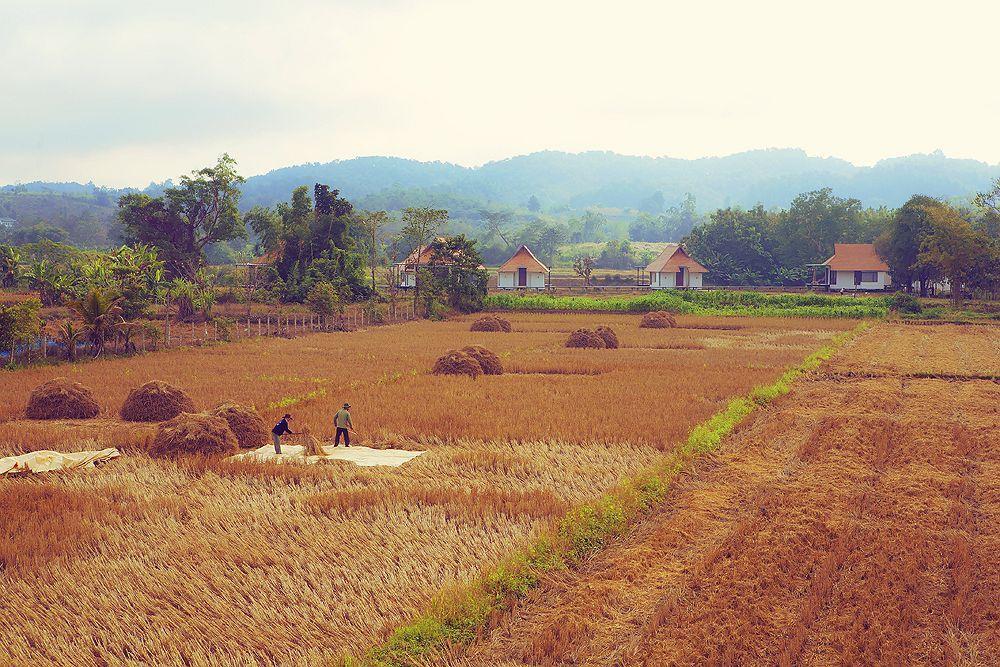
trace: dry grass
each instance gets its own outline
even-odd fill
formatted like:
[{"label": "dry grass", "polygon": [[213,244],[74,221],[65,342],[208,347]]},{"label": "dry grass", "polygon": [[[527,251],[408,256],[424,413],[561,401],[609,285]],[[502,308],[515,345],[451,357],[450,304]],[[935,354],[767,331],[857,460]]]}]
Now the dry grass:
[{"label": "dry grass", "polygon": [[[997,607],[1000,590],[1000,424],[1000,386],[991,381],[915,379],[897,376],[805,380],[734,436],[719,453],[700,463],[669,495],[664,507],[619,544],[608,549],[569,577],[565,572],[553,574],[468,652],[437,661],[448,665],[689,664],[989,664],[1000,637]],[[955,341],[947,330],[930,338],[900,336],[894,327],[881,326],[864,336],[832,364],[845,369],[870,364],[870,351],[884,335],[905,348],[898,353],[901,364],[880,360],[887,372],[908,367],[910,355],[933,355],[940,371],[954,373],[968,366],[959,350],[980,344],[978,340]]]},{"label": "dry grass", "polygon": [[44,420],[73,419],[90,419],[98,416],[100,408],[89,389],[78,382],[72,382],[61,376],[45,382],[34,389],[29,396],[24,415],[29,419]]},{"label": "dry grass", "polygon": [[[565,511],[651,464],[734,394],[742,394],[808,354],[810,344],[775,345],[776,338],[794,333],[812,339],[812,349],[853,323],[748,320],[739,331],[708,331],[705,338],[671,330],[639,330],[634,316],[518,315],[513,334],[469,333],[469,320],[385,327],[353,334],[325,334],[292,340],[271,339],[55,368],[34,368],[0,376],[1,453],[47,448],[77,449],[86,437],[130,454],[102,468],[34,479],[0,480],[5,588],[0,600],[0,662],[65,665],[91,664],[97,656],[110,663],[235,665],[265,663],[313,663],[368,649],[450,582],[467,579],[529,541]],[[292,411],[295,427],[329,438],[332,414],[347,399],[365,444],[428,450],[401,469],[364,469],[345,463],[307,467],[225,462],[210,458],[152,459],[144,454],[157,427],[113,420],[26,422],[17,415],[28,388],[57,374],[86,380],[106,414],[113,414],[131,388],[156,378],[184,388],[198,406],[213,405],[224,399],[255,406],[268,421]],[[487,343],[516,374],[478,377],[434,376],[427,370],[445,350]],[[624,347],[615,351],[565,349],[565,331],[600,323],[614,326]],[[706,345],[698,350],[645,350],[638,347],[675,344],[694,339]]]}]

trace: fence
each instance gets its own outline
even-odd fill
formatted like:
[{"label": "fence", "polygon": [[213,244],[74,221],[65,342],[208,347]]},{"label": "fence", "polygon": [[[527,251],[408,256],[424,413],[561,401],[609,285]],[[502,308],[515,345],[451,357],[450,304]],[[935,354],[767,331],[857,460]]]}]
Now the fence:
[{"label": "fence", "polygon": [[[416,319],[415,307],[411,302],[389,306],[375,316],[361,308],[349,309],[343,315],[325,316],[303,313],[286,313],[258,314],[238,319],[217,318],[211,321],[185,323],[173,321],[167,316],[162,320],[148,320],[141,323],[130,323],[128,334],[109,339],[104,348],[106,353],[113,355],[135,354],[184,346],[200,346],[208,343],[231,342],[259,337],[292,337],[325,332],[349,331],[363,327],[400,323]],[[69,358],[68,345],[43,332],[29,344],[23,344],[11,350],[0,351],[0,358],[6,364],[15,363],[28,364],[49,359]],[[89,342],[76,342],[74,356],[82,358],[93,354],[94,348]]]}]

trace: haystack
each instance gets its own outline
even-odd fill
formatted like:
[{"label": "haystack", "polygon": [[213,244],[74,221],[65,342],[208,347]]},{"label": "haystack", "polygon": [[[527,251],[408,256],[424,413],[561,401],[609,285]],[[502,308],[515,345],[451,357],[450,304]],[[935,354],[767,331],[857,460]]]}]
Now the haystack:
[{"label": "haystack", "polygon": [[578,329],[571,333],[565,344],[566,347],[575,348],[606,348],[605,339],[595,331],[587,329]]},{"label": "haystack", "polygon": [[476,360],[479,364],[482,370],[485,375],[499,375],[503,373],[503,368],[501,360],[497,354],[481,346],[467,346],[461,350]]},{"label": "haystack", "polygon": [[207,413],[222,418],[228,423],[241,449],[254,449],[269,441],[268,430],[263,420],[254,408],[244,406],[234,403],[223,403]]},{"label": "haystack", "polygon": [[665,311],[654,311],[644,314],[639,326],[642,328],[672,328],[677,326],[676,319],[672,313]]},{"label": "haystack", "polygon": [[326,456],[326,453],[320,440],[313,435],[308,427],[303,427],[302,432],[304,449],[303,454],[306,456]]},{"label": "haystack", "polygon": [[160,424],[149,451],[151,456],[171,457],[185,454],[226,455],[238,451],[239,447],[236,437],[230,429],[225,419],[204,413],[196,414],[184,412]]},{"label": "haystack", "polygon": [[619,348],[619,341],[616,332],[608,326],[598,326],[595,331],[604,341],[606,348],[613,349]]},{"label": "haystack", "polygon": [[503,318],[493,315],[486,315],[474,321],[470,327],[470,331],[499,332],[511,332],[512,329],[509,321]]},{"label": "haystack", "polygon": [[132,391],[125,400],[120,413],[123,420],[138,422],[159,422],[168,420],[183,412],[194,413],[195,409],[193,401],[180,389],[162,381],[151,381]]},{"label": "haystack", "polygon": [[483,374],[483,370],[479,362],[473,357],[467,353],[459,350],[452,350],[437,360],[431,372],[436,375],[452,375],[463,374],[475,378]]},{"label": "haystack", "polygon": [[59,377],[48,381],[35,388],[30,394],[25,412],[27,418],[40,420],[59,419],[88,419],[96,417],[99,413],[100,409],[91,392],[87,387],[63,377]]}]

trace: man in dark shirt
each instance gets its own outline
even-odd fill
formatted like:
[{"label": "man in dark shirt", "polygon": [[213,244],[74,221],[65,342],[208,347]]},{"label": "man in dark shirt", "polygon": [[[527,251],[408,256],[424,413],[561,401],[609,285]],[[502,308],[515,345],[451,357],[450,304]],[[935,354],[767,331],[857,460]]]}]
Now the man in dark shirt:
[{"label": "man in dark shirt", "polygon": [[272,430],[272,437],[276,454],[281,454],[281,449],[280,440],[282,435],[287,434],[295,434],[289,427],[288,422],[293,417],[289,414],[285,414],[283,418],[276,424]]}]

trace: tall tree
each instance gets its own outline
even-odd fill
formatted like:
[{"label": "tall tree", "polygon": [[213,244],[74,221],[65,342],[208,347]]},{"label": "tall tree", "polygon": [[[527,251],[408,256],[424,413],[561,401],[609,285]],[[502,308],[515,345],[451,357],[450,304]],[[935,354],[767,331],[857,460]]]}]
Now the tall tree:
[{"label": "tall tree", "polygon": [[386,231],[390,221],[387,211],[365,211],[359,216],[358,223],[364,233],[369,252],[368,262],[371,276],[371,285],[373,296],[376,291],[376,269],[378,258],[385,239]]},{"label": "tall tree", "polygon": [[920,195],[914,195],[897,212],[888,230],[881,235],[875,243],[879,254],[889,266],[893,283],[911,291],[914,282],[918,282],[921,296],[926,296],[931,282],[936,276],[937,270],[933,264],[917,263],[923,241],[932,228],[932,215],[934,211],[945,206],[939,200]]},{"label": "tall tree", "polygon": [[540,203],[536,195],[531,195],[527,202],[527,209],[533,213],[536,213],[540,211],[541,207]]},{"label": "tall tree", "polygon": [[414,268],[415,275],[414,298],[415,306],[419,304],[419,294],[421,279],[421,273],[419,264],[420,252],[433,240],[439,229],[448,222],[448,210],[420,207],[422,208],[404,208],[402,215],[403,227],[401,231],[401,236],[412,252],[416,252],[417,263]]},{"label": "tall tree", "polygon": [[169,275],[192,278],[204,263],[204,250],[210,244],[246,237],[246,230],[238,211],[240,192],[239,185],[245,181],[236,171],[236,162],[228,154],[224,154],[215,166],[204,168],[182,177],[179,187],[167,188],[161,198],[138,193],[125,194],[119,201],[119,218],[123,225],[127,242],[148,244],[155,247],[164,261]]},{"label": "tall tree", "polygon": [[948,278],[953,302],[957,306],[961,301],[965,290],[983,280],[983,274],[989,271],[994,262],[992,243],[983,231],[975,229],[970,222],[951,206],[939,205],[927,209],[931,229],[923,236],[916,266],[921,267],[930,267],[937,273]]},{"label": "tall tree", "polygon": [[509,211],[481,209],[479,212],[485,222],[486,236],[486,241],[491,241],[496,238],[500,238],[509,249],[512,245],[508,239],[506,231],[512,220],[512,215]]},{"label": "tall tree", "polygon": [[748,285],[771,284],[782,280],[773,252],[771,237],[772,219],[762,205],[749,210],[730,208],[717,210],[708,222],[695,228],[685,241],[691,254],[708,268],[714,282],[725,285]]}]

